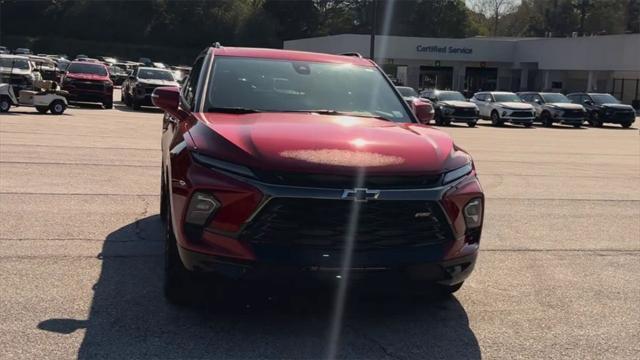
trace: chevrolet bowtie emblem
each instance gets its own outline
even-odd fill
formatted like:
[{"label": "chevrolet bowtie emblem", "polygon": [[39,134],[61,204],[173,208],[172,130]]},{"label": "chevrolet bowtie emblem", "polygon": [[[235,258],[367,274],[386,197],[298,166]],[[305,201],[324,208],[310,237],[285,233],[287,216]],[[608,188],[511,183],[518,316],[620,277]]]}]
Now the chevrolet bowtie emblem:
[{"label": "chevrolet bowtie emblem", "polygon": [[361,202],[365,202],[371,199],[377,199],[380,193],[380,190],[371,190],[364,188],[355,188],[353,189],[348,189],[343,191],[342,198],[345,199],[351,199],[355,201]]}]

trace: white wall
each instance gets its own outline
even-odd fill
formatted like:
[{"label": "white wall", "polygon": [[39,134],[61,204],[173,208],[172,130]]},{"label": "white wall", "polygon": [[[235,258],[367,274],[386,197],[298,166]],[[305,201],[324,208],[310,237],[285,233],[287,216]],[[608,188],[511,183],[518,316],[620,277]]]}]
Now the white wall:
[{"label": "white wall", "polygon": [[[571,38],[473,38],[461,39],[376,36],[376,59],[385,58],[425,60],[449,60],[479,62],[505,62],[512,63],[514,68],[519,68],[520,63],[538,63],[537,69],[560,70],[607,70],[640,72],[640,34],[624,34],[603,36]],[[333,36],[285,41],[283,48],[332,53],[359,52],[364,56],[369,56],[369,35],[344,34]],[[470,54],[443,52],[421,52],[416,49],[419,45],[424,47],[433,46],[472,49]]]}]

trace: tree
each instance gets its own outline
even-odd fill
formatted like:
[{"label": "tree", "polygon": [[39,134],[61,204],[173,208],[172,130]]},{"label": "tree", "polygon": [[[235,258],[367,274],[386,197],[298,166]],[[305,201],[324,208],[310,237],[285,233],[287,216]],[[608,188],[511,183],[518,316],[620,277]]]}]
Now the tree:
[{"label": "tree", "polygon": [[491,20],[492,26],[492,35],[498,35],[499,25],[500,22],[505,15],[514,12],[518,6],[518,1],[514,0],[470,0],[468,2],[473,10],[484,15]]}]

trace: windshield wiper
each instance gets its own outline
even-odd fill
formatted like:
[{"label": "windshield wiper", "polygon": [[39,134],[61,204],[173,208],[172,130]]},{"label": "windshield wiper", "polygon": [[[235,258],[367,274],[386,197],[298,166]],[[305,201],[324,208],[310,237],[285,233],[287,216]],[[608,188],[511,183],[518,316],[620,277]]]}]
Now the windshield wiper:
[{"label": "windshield wiper", "polygon": [[261,112],[263,111],[255,109],[240,107],[211,107],[206,111],[211,112],[219,112],[223,113],[240,114],[257,113]]},{"label": "windshield wiper", "polygon": [[347,112],[335,110],[317,109],[319,110],[288,110],[282,112],[294,112],[315,113],[321,115],[340,115],[345,116],[362,117],[373,118],[388,121],[394,121],[392,120],[380,115],[368,113],[369,114],[365,114],[357,112]]}]

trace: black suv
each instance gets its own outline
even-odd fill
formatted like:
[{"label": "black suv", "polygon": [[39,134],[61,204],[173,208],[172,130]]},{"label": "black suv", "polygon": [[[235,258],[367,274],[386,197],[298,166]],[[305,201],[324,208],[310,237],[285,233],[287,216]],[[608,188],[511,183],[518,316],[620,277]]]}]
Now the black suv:
[{"label": "black suv", "polygon": [[430,100],[434,105],[435,114],[434,116],[436,125],[448,125],[452,122],[464,122],[470,127],[474,127],[477,123],[479,116],[479,111],[477,105],[468,101],[460,92],[454,91],[447,91],[432,89],[421,91],[420,97]]},{"label": "black suv", "polygon": [[151,95],[154,89],[158,87],[164,87],[168,86],[179,87],[179,85],[175,80],[171,71],[162,69],[147,67],[139,67],[122,83],[121,94],[121,99],[127,106],[131,106],[134,110],[138,110],[143,106],[153,106],[151,99]]},{"label": "black suv", "polygon": [[619,124],[624,128],[629,128],[635,120],[635,111],[632,106],[623,104],[612,95],[605,93],[573,93],[566,95],[572,102],[583,105],[588,113],[587,119],[590,125],[596,127],[600,127],[605,123],[612,123]]}]

